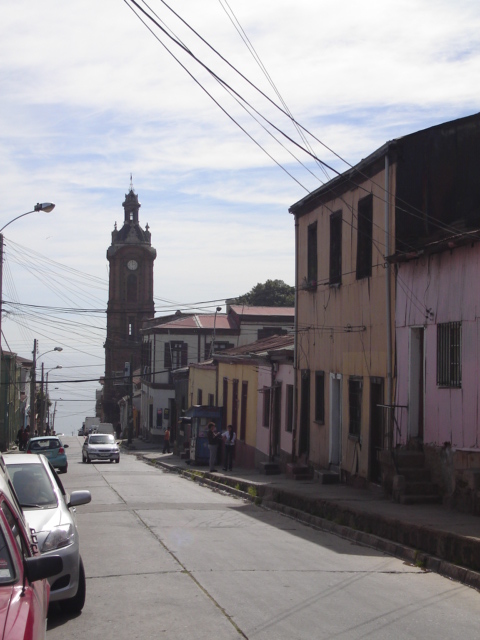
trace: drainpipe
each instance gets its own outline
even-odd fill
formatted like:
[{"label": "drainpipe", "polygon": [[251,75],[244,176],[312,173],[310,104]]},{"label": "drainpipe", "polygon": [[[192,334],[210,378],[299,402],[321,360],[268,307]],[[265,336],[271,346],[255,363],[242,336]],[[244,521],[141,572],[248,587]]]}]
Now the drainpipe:
[{"label": "drainpipe", "polygon": [[[391,297],[391,264],[386,260],[385,270],[386,286],[386,316],[387,350],[387,404],[389,408],[387,410],[387,449],[391,451],[393,444],[392,423],[392,359],[392,328],[391,324],[392,320]],[[387,258],[390,253],[390,217],[389,213],[390,207],[390,178],[389,174],[390,170],[388,148],[385,155],[385,255]]]},{"label": "drainpipe", "polygon": [[299,225],[296,213],[295,215],[295,296],[294,327],[294,381],[293,404],[293,408],[292,449],[292,462],[296,462],[296,449],[297,427],[297,405],[298,383],[298,362],[297,358],[298,340],[298,295],[299,283],[298,278],[299,242],[298,238],[299,234]]}]

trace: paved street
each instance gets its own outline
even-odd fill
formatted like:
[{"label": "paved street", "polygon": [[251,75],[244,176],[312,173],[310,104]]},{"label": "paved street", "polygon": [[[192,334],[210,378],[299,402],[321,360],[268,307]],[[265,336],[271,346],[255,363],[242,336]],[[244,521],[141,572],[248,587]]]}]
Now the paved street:
[{"label": "paved street", "polygon": [[81,464],[81,438],[67,437],[63,440],[69,444],[69,474],[61,477],[68,491],[85,487],[92,491],[92,504],[78,508],[78,520],[87,579],[87,601],[81,616],[67,619],[54,609],[49,617],[48,640],[71,639],[183,638],[316,639],[456,638],[477,639],[480,620],[478,592],[457,583],[350,542],[310,528],[278,514],[209,489],[141,462],[132,455],[123,455],[120,464]]}]

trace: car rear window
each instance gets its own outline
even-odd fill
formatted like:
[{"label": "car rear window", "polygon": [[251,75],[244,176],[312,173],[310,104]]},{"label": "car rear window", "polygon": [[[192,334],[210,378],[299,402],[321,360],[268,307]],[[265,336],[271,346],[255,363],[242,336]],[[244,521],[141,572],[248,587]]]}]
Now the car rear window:
[{"label": "car rear window", "polygon": [[51,481],[43,464],[8,464],[8,472],[10,476],[20,503],[23,508],[52,508],[58,505]]},{"label": "car rear window", "polygon": [[104,435],[94,435],[90,436],[89,441],[89,443],[94,444],[114,444],[115,441],[113,436],[108,434]]},{"label": "car rear window", "polygon": [[35,440],[31,442],[29,448],[33,451],[43,451],[49,449],[56,449],[62,446],[58,439],[43,439],[39,440]]}]

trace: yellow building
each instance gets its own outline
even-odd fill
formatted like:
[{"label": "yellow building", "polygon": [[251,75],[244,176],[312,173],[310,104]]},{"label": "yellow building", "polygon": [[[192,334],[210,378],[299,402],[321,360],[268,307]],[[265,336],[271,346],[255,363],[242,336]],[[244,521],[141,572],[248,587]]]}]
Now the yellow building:
[{"label": "yellow building", "polygon": [[391,194],[394,190],[395,160],[393,152],[385,145],[354,168],[332,180],[291,207],[289,211],[295,215],[297,312],[296,323],[296,359],[298,399],[296,437],[298,458],[316,469],[336,469],[344,477],[380,480],[380,470],[377,459],[377,451],[385,446],[386,422],[383,407],[391,403],[392,393],[393,308],[393,279],[385,260],[392,248],[389,233],[394,224],[394,213]]}]

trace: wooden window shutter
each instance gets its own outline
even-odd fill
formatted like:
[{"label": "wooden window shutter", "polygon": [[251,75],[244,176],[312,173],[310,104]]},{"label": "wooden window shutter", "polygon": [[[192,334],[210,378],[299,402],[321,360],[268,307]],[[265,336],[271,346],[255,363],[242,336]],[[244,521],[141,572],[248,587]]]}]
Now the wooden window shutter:
[{"label": "wooden window shutter", "polygon": [[181,366],[186,366],[188,363],[188,344],[185,342],[183,342],[181,348]]},{"label": "wooden window shutter", "polygon": [[171,369],[172,367],[171,349],[171,345],[170,342],[165,342],[164,349],[165,347],[164,358],[164,368],[167,369]]}]

